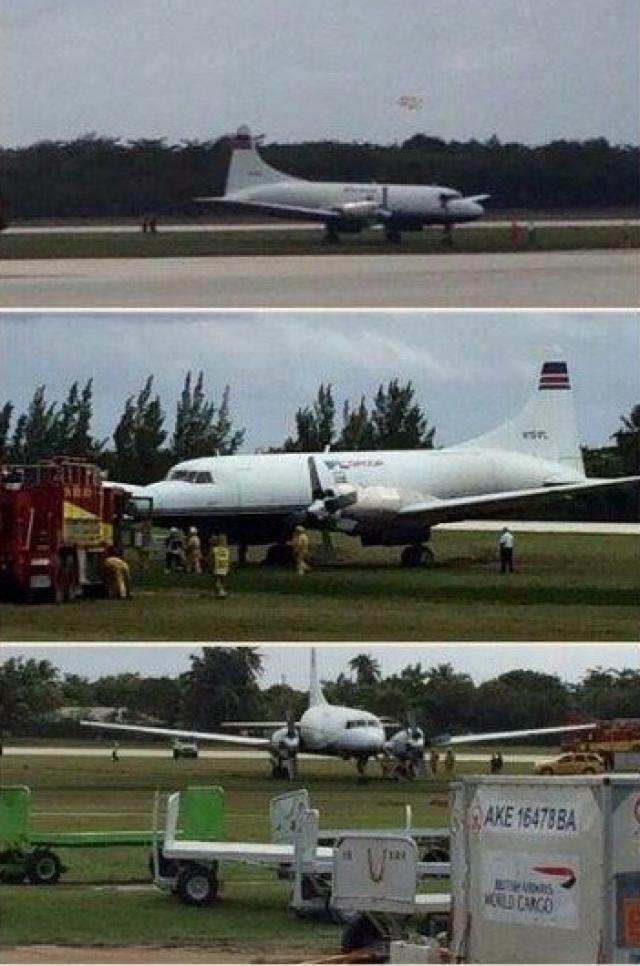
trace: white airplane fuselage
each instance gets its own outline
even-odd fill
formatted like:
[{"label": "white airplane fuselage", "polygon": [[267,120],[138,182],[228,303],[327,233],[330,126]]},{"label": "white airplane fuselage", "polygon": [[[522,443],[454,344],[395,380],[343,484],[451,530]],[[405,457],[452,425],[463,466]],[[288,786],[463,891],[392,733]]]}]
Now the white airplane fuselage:
[{"label": "white airplane fuselage", "polygon": [[[355,536],[382,531],[403,506],[426,498],[445,499],[580,481],[583,475],[564,464],[526,454],[461,445],[450,449],[317,453],[315,459],[323,462],[338,487],[342,479],[366,489],[357,504],[357,523],[348,530]],[[287,530],[304,515],[312,500],[308,453],[254,454],[199,458],[178,464],[171,469],[166,480],[135,489],[136,494],[153,498],[153,517],[161,523],[185,525],[192,522],[196,525],[225,528],[232,540],[244,521],[252,527],[253,537],[249,542],[260,543],[261,521],[264,529],[264,543],[277,538],[273,528]],[[412,542],[406,535],[412,521],[406,520],[397,543]]]},{"label": "white airplane fuselage", "polygon": [[376,716],[368,712],[347,707],[327,704],[319,704],[308,708],[301,717],[299,725],[300,741],[300,751],[307,753],[335,755],[346,759],[351,758],[361,759],[374,756],[382,752],[385,740],[384,726]]},{"label": "white airplane fuselage", "polygon": [[402,226],[418,226],[422,224],[450,224],[474,221],[484,214],[483,206],[472,198],[465,198],[453,189],[437,185],[410,185],[365,183],[313,182],[300,179],[292,179],[247,187],[227,193],[224,200],[256,204],[277,205],[313,209],[333,209],[344,213],[345,225],[351,220],[355,223],[366,220],[366,207],[371,206],[371,219],[375,220],[375,211],[388,212],[390,221]]}]

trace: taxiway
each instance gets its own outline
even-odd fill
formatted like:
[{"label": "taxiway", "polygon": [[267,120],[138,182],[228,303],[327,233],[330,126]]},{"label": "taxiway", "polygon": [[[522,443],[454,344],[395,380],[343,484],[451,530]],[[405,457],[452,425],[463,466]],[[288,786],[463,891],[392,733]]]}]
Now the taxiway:
[{"label": "taxiway", "polygon": [[406,254],[238,257],[190,257],[111,259],[9,260],[0,264],[0,306],[4,308],[269,308],[576,307],[638,307],[640,294],[639,252],[629,249],[467,254],[455,253],[422,255]]}]

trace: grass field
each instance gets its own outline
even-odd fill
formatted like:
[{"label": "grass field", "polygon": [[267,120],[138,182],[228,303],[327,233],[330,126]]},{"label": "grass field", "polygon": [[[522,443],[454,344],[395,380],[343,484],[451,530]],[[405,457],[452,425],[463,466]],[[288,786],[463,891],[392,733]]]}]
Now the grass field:
[{"label": "grass field", "polygon": [[[55,887],[0,886],[0,946],[47,943],[67,945],[177,944],[214,945],[219,949],[268,956],[306,950],[338,952],[340,928],[330,922],[300,919],[287,910],[289,884],[277,881],[271,872],[233,865],[222,870],[223,884],[219,901],[212,908],[190,908],[144,885],[135,891],[133,884],[147,878],[147,849],[59,850],[69,870]],[[268,804],[271,797],[288,789],[287,783],[268,779],[266,761],[182,761],[122,758],[115,766],[105,754],[104,758],[6,757],[0,758],[0,783],[30,785],[33,795],[33,828],[38,830],[149,829],[154,789],[173,790],[192,784],[221,784],[226,792],[227,839],[269,841]],[[318,759],[301,762],[300,785],[309,789],[313,806],[320,809],[321,827],[396,827],[402,823],[404,803],[411,802],[415,825],[448,825],[448,783],[441,777],[428,777],[411,784],[384,783],[375,777],[358,784],[353,767],[343,763]],[[486,770],[486,766],[468,764],[457,772]],[[433,888],[447,888],[440,879]]]},{"label": "grass field", "polygon": [[287,569],[267,568],[254,562],[232,571],[229,597],[222,602],[212,597],[210,576],[165,575],[156,563],[147,574],[133,569],[134,598],[129,601],[82,600],[64,606],[16,604],[1,604],[2,638],[7,641],[140,640],[301,640],[536,640],[616,641],[640,639],[640,572],[639,545],[636,536],[524,534],[518,536],[516,575],[502,576],[497,573],[494,533],[438,532],[431,542],[438,562],[434,568],[409,570],[397,566],[398,551],[379,548],[363,550],[354,540],[336,540],[339,563],[319,565],[303,580]]},{"label": "grass field", "polygon": [[[405,234],[401,245],[390,245],[379,232],[366,232],[362,235],[344,236],[339,245],[325,244],[320,228],[317,233],[293,228],[289,231],[263,232],[230,231],[205,233],[183,232],[166,227],[154,235],[126,232],[75,234],[71,233],[12,235],[0,235],[0,259],[97,258],[125,258],[211,256],[239,256],[351,254],[398,254],[405,253],[446,254],[452,250],[442,244],[442,230],[429,228],[423,232]],[[546,225],[538,227],[535,244],[523,250],[605,249],[640,247],[640,227],[636,225],[589,225],[579,226]],[[454,250],[462,252],[494,252],[522,250],[523,246],[514,247],[509,224],[502,226],[476,226],[456,231]]]}]

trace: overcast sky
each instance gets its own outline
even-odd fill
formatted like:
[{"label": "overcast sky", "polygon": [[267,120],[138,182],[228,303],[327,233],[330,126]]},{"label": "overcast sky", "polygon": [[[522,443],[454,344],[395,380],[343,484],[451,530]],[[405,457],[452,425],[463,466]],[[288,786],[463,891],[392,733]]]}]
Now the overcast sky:
[{"label": "overcast sky", "polygon": [[[562,645],[558,644],[484,645],[374,645],[366,643],[351,647],[320,645],[318,659],[321,678],[333,679],[341,672],[348,673],[348,661],[358,653],[370,653],[380,661],[383,675],[387,676],[409,664],[421,663],[425,667],[447,662],[452,663],[456,671],[469,673],[477,683],[515,668],[526,668],[559,675],[563,680],[578,681],[588,669],[600,666],[619,669],[626,667],[637,669],[640,647],[628,645]],[[19,655],[48,660],[65,673],[76,673],[90,678],[130,671],[148,676],[178,674],[190,668],[189,655],[200,652],[200,645],[182,646],[153,646],[74,646],[26,647],[22,645],[0,645],[0,662]],[[284,678],[289,685],[302,689],[308,688],[310,648],[295,645],[284,647],[260,647],[264,660],[263,686],[278,683]]]},{"label": "overcast sky", "polygon": [[[279,141],[328,138],[393,142],[421,130],[444,138],[485,139],[495,133],[503,140],[541,143],[552,139],[603,136],[615,142],[638,142],[638,119],[640,4],[633,0],[321,0],[83,0],[0,0],[2,30],[0,143],[20,146],[41,139],[69,139],[90,131],[127,138],[167,136],[170,140],[216,138],[245,123]],[[402,109],[397,100],[408,93],[422,100],[419,110]]]},{"label": "overcast sky", "polygon": [[256,312],[95,314],[4,314],[0,320],[0,406],[7,398],[22,412],[37,385],[45,383],[49,400],[62,400],[72,382],[94,377],[94,434],[103,438],[113,431],[127,396],[138,392],[151,372],[167,414],[168,431],[173,431],[175,405],[188,369],[204,369],[206,389],[217,401],[226,382],[231,385],[231,411],[236,427],[247,427],[245,450],[281,444],[295,430],[294,417],[297,407],[313,402],[320,382],[332,383],[339,419],[344,399],[357,403],[363,393],[370,400],[380,385],[395,377],[414,382],[416,397],[437,429],[436,445],[449,445],[485,432],[517,412],[535,388],[539,364],[546,357],[567,357],[575,389],[581,442],[603,446],[619,425],[619,417],[640,401],[640,317],[631,313],[479,312],[298,312],[293,310],[266,314]]}]

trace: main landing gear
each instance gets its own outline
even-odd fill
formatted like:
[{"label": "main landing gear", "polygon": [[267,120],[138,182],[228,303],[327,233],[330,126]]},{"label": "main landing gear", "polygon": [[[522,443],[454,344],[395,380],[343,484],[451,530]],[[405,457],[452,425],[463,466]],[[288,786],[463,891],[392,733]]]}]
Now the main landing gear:
[{"label": "main landing gear", "polygon": [[388,242],[392,243],[397,244],[401,243],[402,239],[401,233],[398,229],[389,227],[385,229],[385,237]]},{"label": "main landing gear", "polygon": [[427,545],[423,544],[413,544],[404,548],[401,554],[401,565],[404,567],[432,567],[435,563],[435,558],[433,553]]}]

